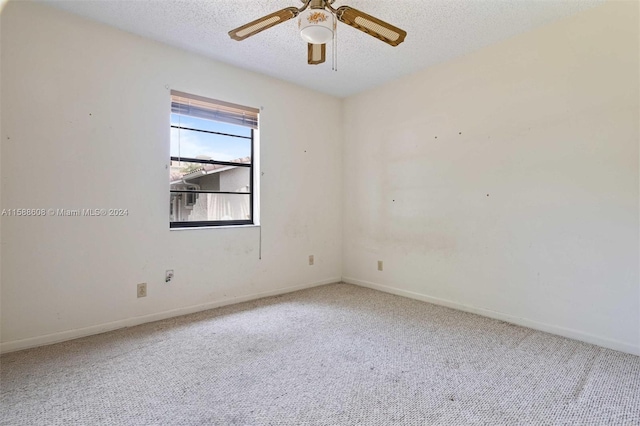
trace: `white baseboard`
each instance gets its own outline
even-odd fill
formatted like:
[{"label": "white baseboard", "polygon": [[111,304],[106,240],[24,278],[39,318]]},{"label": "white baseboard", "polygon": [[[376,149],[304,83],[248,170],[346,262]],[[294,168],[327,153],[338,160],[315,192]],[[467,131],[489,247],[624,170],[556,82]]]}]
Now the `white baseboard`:
[{"label": "white baseboard", "polygon": [[287,293],[341,281],[341,277],[337,277],[316,282],[295,286],[288,287],[242,296],[228,298],[203,304],[179,308],[167,311],[120,320],[103,324],[60,332],[19,340],[4,342],[0,344],[0,353],[6,353],[66,341],[119,329],[202,311],[219,307]]},{"label": "white baseboard", "polygon": [[447,307],[511,323],[538,330],[615,350],[635,355],[640,355],[640,346],[635,346],[631,344],[575,330],[511,315],[482,308],[466,305],[451,301],[397,288],[348,277],[342,277],[343,282],[377,290],[388,293]]}]

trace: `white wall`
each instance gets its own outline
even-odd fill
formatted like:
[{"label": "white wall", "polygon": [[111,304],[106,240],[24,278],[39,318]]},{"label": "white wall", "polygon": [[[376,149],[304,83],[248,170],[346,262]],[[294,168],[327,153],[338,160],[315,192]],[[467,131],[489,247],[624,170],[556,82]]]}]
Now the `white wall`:
[{"label": "white wall", "polygon": [[[2,207],[7,208],[128,208],[128,217],[52,217],[30,218],[2,217],[2,277],[1,340],[4,351],[60,340],[224,303],[341,279],[341,127],[341,100],[222,64],[36,4],[11,2],[2,13],[2,66],[1,70],[2,110]],[[262,261],[259,257],[259,228],[170,231],[168,222],[169,88],[264,109],[261,114],[262,223]],[[337,127],[325,126],[326,133],[310,131],[319,115]],[[148,298],[136,299],[136,283],[148,282]],[[175,269],[175,280],[164,284],[164,270]],[[315,266],[307,266],[307,255],[315,254]]]},{"label": "white wall", "polygon": [[[0,215],[0,322],[2,317],[2,243],[2,218]],[[2,35],[1,37],[2,31],[1,18],[0,21],[0,80],[1,82],[2,66],[1,68],[2,56]],[[2,134],[2,119],[1,121],[2,113],[2,102],[0,102],[0,143],[1,145]],[[3,207],[2,196],[2,185],[0,180],[0,213]],[[2,150],[0,148],[0,179],[2,175],[1,166],[2,162],[1,159],[2,155],[1,154]],[[0,15],[5,4],[0,0]],[[1,323],[0,325],[0,346],[1,344],[2,333],[1,328]],[[0,99],[2,99],[2,87],[0,83]]]},{"label": "white wall", "polygon": [[[639,136],[638,2],[612,2],[576,16],[345,100],[343,277],[346,281],[472,311],[637,354],[640,350],[638,146]],[[384,271],[378,273],[376,260],[384,260]]]}]

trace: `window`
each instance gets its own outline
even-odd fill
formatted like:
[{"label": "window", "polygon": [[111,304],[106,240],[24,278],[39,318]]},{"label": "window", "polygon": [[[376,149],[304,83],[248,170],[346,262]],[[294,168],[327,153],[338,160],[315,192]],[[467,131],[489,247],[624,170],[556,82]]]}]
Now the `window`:
[{"label": "window", "polygon": [[233,104],[171,90],[170,205],[170,228],[254,224],[254,137],[258,127],[258,109]]}]

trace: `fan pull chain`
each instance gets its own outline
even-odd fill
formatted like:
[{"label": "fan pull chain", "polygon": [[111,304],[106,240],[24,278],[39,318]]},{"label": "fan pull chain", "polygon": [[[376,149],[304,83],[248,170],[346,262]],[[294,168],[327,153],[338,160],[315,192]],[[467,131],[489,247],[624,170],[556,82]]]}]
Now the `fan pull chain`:
[{"label": "fan pull chain", "polygon": [[332,70],[336,72],[337,72],[337,21],[338,20],[334,19],[334,34],[333,38],[332,57]]}]

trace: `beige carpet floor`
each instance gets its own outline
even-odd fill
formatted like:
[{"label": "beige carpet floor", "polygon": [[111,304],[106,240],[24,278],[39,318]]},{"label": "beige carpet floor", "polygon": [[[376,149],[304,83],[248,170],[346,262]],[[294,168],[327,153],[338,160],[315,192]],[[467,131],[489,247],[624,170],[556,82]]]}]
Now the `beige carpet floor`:
[{"label": "beige carpet floor", "polygon": [[481,424],[486,425],[640,425],[640,357],[634,356],[462,312],[346,284],[333,284],[43,347],[7,354],[0,358],[0,425],[445,425]]}]

